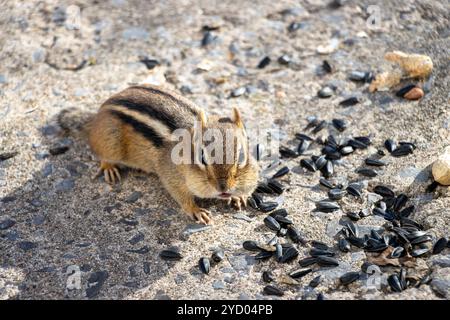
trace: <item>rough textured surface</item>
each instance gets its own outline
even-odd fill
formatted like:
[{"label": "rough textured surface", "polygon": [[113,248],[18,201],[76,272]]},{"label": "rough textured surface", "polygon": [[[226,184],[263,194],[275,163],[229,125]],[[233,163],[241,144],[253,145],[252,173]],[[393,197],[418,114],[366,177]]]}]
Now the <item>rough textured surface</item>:
[{"label": "rough textured surface", "polygon": [[[388,165],[379,176],[370,180],[368,186],[384,183],[408,194],[419,208],[413,216],[437,237],[449,235],[450,215],[450,195],[447,188],[439,187],[433,194],[424,191],[430,182],[431,164],[450,142],[449,79],[449,7],[446,1],[407,1],[399,7],[396,1],[379,1],[382,20],[380,31],[372,31],[366,26],[367,8],[373,1],[345,1],[345,5],[336,9],[329,7],[327,1],[260,1],[256,2],[214,1],[214,5],[191,1],[75,1],[81,10],[81,20],[72,20],[73,7],[66,12],[64,3],[49,1],[2,2],[0,48],[0,153],[18,153],[14,157],[0,162],[0,299],[113,298],[140,299],[263,299],[261,272],[273,268],[277,278],[295,269],[299,264],[255,261],[241,246],[244,240],[268,241],[273,235],[262,225],[265,215],[249,210],[240,214],[218,202],[208,200],[216,223],[210,228],[197,228],[181,213],[154,177],[129,170],[122,184],[112,190],[100,180],[91,181],[98,165],[82,138],[63,137],[54,117],[64,108],[75,107],[84,112],[93,112],[109,96],[133,83],[160,83],[179,91],[212,113],[230,112],[232,106],[239,105],[247,126],[281,127],[285,145],[295,145],[290,137],[304,128],[307,116],[316,115],[325,120],[345,118],[349,127],[344,135],[371,135],[375,144],[367,151],[358,151],[337,167],[337,176],[344,180],[361,179],[354,172],[368,154],[376,152],[386,138],[413,141],[418,145],[413,155],[400,159],[386,156]],[[420,266],[437,277],[430,284],[397,293],[363,287],[360,281],[342,289],[337,278],[345,272],[358,270],[365,259],[363,251],[343,254],[338,258],[343,261],[339,268],[314,272],[299,280],[299,285],[280,285],[286,292],[284,299],[314,299],[319,292],[332,299],[429,299],[448,298],[448,252],[448,248],[433,262],[420,259]],[[379,72],[390,66],[383,60],[384,52],[398,50],[430,55],[435,67],[430,81],[424,84],[426,96],[418,102],[402,100],[392,91],[369,94],[366,84],[350,81],[347,76],[354,70]],[[322,214],[312,213],[314,202],[326,196],[317,186],[319,175],[304,172],[293,159],[287,163],[293,172],[282,180],[291,185],[282,199],[292,218],[306,238],[332,244],[342,213]],[[204,276],[196,265],[200,257],[209,256],[216,247],[225,249],[226,259]],[[184,258],[177,262],[162,261],[157,253],[170,246],[178,247]],[[220,26],[208,47],[201,47],[202,25]],[[139,60],[139,55],[158,59],[162,65],[150,71]],[[339,105],[341,99],[354,94],[361,98],[362,103],[346,108]],[[317,99],[316,92],[326,85],[337,88],[329,99]],[[361,225],[379,226],[385,222],[372,216],[360,221]],[[319,273],[325,278],[315,290],[305,286]],[[337,69],[333,74],[323,73],[321,66],[325,58]],[[69,151],[59,155],[50,155],[49,148],[68,145]],[[267,54],[273,61],[264,69],[255,68]],[[279,64],[276,59],[286,53],[292,61],[289,65]],[[347,210],[366,204],[345,200]],[[298,30],[290,32],[286,29],[293,22],[298,22]],[[307,254],[308,247],[300,247],[300,258]],[[80,24],[79,31],[68,28],[71,23]]]}]

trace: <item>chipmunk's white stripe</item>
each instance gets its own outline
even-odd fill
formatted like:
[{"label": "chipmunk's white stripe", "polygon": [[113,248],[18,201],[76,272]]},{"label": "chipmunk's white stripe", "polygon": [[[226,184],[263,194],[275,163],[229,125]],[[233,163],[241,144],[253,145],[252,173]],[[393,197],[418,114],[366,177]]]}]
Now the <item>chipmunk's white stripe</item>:
[{"label": "chipmunk's white stripe", "polygon": [[132,110],[131,110],[126,107],[119,105],[109,105],[107,109],[120,112],[146,125],[154,130],[157,134],[163,138],[168,141],[171,139],[172,134],[170,128],[168,127],[160,121],[145,115],[145,114]]}]

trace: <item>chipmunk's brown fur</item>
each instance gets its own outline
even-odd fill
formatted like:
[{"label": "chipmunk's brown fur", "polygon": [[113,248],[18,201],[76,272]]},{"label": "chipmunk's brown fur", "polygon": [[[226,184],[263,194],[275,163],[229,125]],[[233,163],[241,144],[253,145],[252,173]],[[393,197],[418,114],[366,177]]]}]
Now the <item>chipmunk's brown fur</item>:
[{"label": "chipmunk's brown fur", "polygon": [[[239,111],[233,108],[233,116],[229,118],[213,116],[207,118],[203,110],[188,100],[173,92],[159,87],[146,85],[131,87],[113,96],[106,101],[89,124],[88,129],[90,146],[101,162],[99,173],[103,173],[106,181],[112,184],[121,179],[118,166],[122,165],[156,173],[167,190],[187,214],[203,223],[210,223],[209,212],[196,204],[193,197],[208,198],[225,198],[239,207],[246,204],[247,197],[251,195],[257,185],[258,167],[248,149],[246,134]],[[175,129],[186,129],[194,135],[194,121],[199,121],[203,129],[213,128],[223,133],[230,129],[233,134],[227,139],[233,139],[243,152],[243,163],[239,162],[239,149],[233,150],[233,162],[228,164],[175,164],[171,157],[173,147],[179,142],[173,140],[172,134]]]}]

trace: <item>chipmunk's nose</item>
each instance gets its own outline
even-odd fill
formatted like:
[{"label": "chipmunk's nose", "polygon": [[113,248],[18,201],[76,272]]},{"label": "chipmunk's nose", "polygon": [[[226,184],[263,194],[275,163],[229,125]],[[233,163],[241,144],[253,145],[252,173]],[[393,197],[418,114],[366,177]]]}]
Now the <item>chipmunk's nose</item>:
[{"label": "chipmunk's nose", "polygon": [[224,192],[228,190],[228,185],[226,179],[219,179],[218,182],[218,189],[220,192]]}]

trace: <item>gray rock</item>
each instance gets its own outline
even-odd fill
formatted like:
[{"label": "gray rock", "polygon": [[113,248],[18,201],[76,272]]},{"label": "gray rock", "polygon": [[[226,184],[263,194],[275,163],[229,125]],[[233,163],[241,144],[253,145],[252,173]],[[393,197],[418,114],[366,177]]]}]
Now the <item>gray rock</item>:
[{"label": "gray rock", "polygon": [[324,268],[320,269],[315,273],[318,275],[322,275],[322,277],[326,278],[333,281],[337,279],[344,274],[351,271],[351,266],[347,262],[339,261],[339,266],[338,266],[334,268]]},{"label": "gray rock", "polygon": [[0,224],[0,230],[5,230],[10,228],[16,224],[16,221],[8,218],[6,219],[1,221]]},{"label": "gray rock", "polygon": [[51,163],[47,163],[43,168],[41,174],[43,175],[41,176],[45,178],[47,177],[53,173],[53,165]]},{"label": "gray rock", "polygon": [[142,193],[138,191],[135,191],[125,199],[125,202],[129,203],[133,203],[137,201],[140,197],[141,199]]},{"label": "gray rock", "polygon": [[333,91],[330,87],[326,86],[327,87],[324,87],[318,91],[318,96],[321,98],[327,98],[332,96],[334,92]]},{"label": "gray rock", "polygon": [[189,236],[194,233],[205,231],[211,228],[211,226],[210,225],[196,224],[188,224],[182,233],[182,236],[186,237]]},{"label": "gray rock", "polygon": [[230,283],[230,284],[235,282],[236,280],[237,279],[233,276],[226,276],[225,275],[224,280],[226,283]]},{"label": "gray rock", "polygon": [[433,289],[436,294],[447,299],[450,299],[450,268],[438,268],[436,269],[435,269],[431,276],[432,280],[430,284],[431,288]]},{"label": "gray rock", "polygon": [[59,26],[62,26],[67,18],[66,9],[65,7],[59,6],[60,7],[56,7],[52,15],[52,22]]},{"label": "gray rock", "polygon": [[88,287],[86,290],[86,297],[90,299],[96,297],[99,293],[102,287],[107,279],[109,275],[107,271],[100,271],[92,273],[88,279]]},{"label": "gray rock", "polygon": [[38,50],[34,51],[32,55],[32,59],[34,63],[39,63],[44,61],[46,53],[44,49],[40,48]]},{"label": "gray rock", "polygon": [[150,250],[151,249],[147,246],[144,246],[138,249],[130,249],[126,250],[126,252],[133,253],[141,254],[145,254],[149,252]]},{"label": "gray rock", "polygon": [[129,243],[133,245],[143,240],[144,240],[144,234],[140,232],[135,235],[129,240],[128,241]]},{"label": "gray rock", "polygon": [[8,231],[5,235],[6,239],[10,241],[15,241],[19,239],[20,237],[18,232],[14,230],[10,230],[12,231]]},{"label": "gray rock", "polygon": [[59,129],[55,126],[51,125],[47,125],[43,127],[42,126],[41,131],[44,136],[53,136],[58,134],[59,133]]},{"label": "gray rock", "polygon": [[435,291],[435,293],[442,297],[447,298],[445,299],[450,299],[450,280],[434,279],[433,279],[430,284],[431,288]]},{"label": "gray rock", "polygon": [[65,179],[58,183],[55,187],[56,192],[67,192],[71,190],[75,187],[75,183],[73,179]]},{"label": "gray rock", "polygon": [[124,218],[119,221],[120,222],[126,225],[131,226],[137,226],[139,223],[139,221],[135,219],[132,219]]},{"label": "gray rock", "polygon": [[421,171],[421,169],[414,167],[408,167],[401,170],[398,175],[402,178],[413,178],[418,182],[424,183],[428,181],[429,181],[430,176],[430,172],[426,170]]},{"label": "gray rock", "polygon": [[122,34],[123,39],[128,40],[147,40],[149,37],[149,32],[146,30],[142,28],[138,27],[132,27],[123,31]]},{"label": "gray rock", "polygon": [[74,95],[77,97],[84,97],[89,96],[90,93],[88,89],[82,88],[78,88],[76,89],[75,90]]},{"label": "gray rock", "polygon": [[149,262],[144,262],[143,265],[143,270],[145,274],[150,274],[151,269],[150,264]]},{"label": "gray rock", "polygon": [[143,216],[149,214],[151,211],[151,209],[145,208],[134,208],[133,211],[136,216]]},{"label": "gray rock", "polygon": [[235,219],[242,220],[249,222],[252,222],[253,220],[253,219],[244,214],[241,213],[237,213],[233,215],[234,220]]},{"label": "gray rock", "polygon": [[432,256],[430,260],[428,261],[433,265],[434,265],[445,268],[450,268],[450,254],[449,254],[445,256],[439,255]]},{"label": "gray rock", "polygon": [[378,201],[383,199],[383,197],[379,195],[374,193],[368,192],[367,197],[367,201],[370,203],[376,203]]},{"label": "gray rock", "polygon": [[240,272],[248,273],[250,267],[256,263],[255,259],[253,257],[241,254],[239,255],[240,254],[228,257],[229,262],[234,270]]},{"label": "gray rock", "polygon": [[18,243],[18,247],[23,250],[26,251],[32,250],[38,246],[38,244],[30,241],[22,241]]},{"label": "gray rock", "polygon": [[186,280],[186,276],[182,274],[177,274],[177,275],[174,280],[176,284],[180,284],[184,282]]},{"label": "gray rock", "polygon": [[154,300],[171,300],[171,299],[164,291],[160,290],[158,291],[157,292],[154,297]]},{"label": "gray rock", "polygon": [[7,83],[7,80],[5,75],[4,74],[0,74],[0,84],[4,84]]},{"label": "gray rock", "polygon": [[225,284],[220,280],[215,280],[212,285],[213,288],[217,290],[224,289],[225,289]]},{"label": "gray rock", "polygon": [[238,88],[232,91],[231,94],[232,97],[238,97],[242,95],[246,92],[246,87],[241,87],[239,88]]},{"label": "gray rock", "polygon": [[44,202],[39,199],[34,199],[30,201],[30,204],[35,207],[42,207],[44,204]]},{"label": "gray rock", "polygon": [[33,217],[32,221],[34,225],[42,225],[45,221],[45,216],[41,215],[36,215],[38,216]]},{"label": "gray rock", "polygon": [[238,296],[238,300],[251,300],[251,297],[248,295],[244,293],[242,293]]}]

